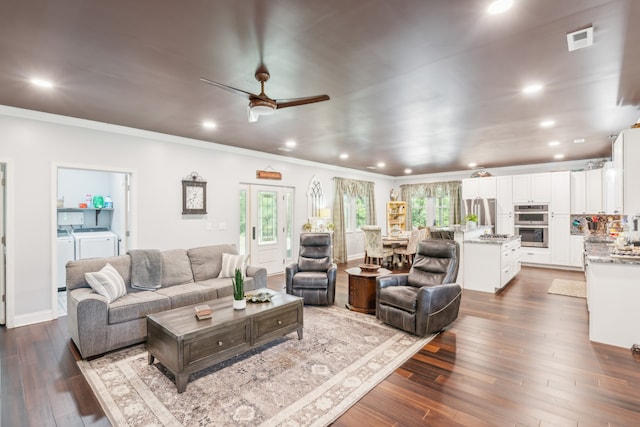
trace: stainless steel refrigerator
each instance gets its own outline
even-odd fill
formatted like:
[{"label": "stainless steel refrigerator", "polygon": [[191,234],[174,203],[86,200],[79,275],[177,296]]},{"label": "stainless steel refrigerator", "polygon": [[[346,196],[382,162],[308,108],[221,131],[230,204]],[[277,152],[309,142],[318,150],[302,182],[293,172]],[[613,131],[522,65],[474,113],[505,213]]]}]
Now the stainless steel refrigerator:
[{"label": "stainless steel refrigerator", "polygon": [[467,199],[463,200],[462,208],[463,214],[463,218],[469,214],[475,214],[478,218],[478,226],[493,226],[493,232],[495,232],[496,220],[496,199],[492,198],[488,199]]}]

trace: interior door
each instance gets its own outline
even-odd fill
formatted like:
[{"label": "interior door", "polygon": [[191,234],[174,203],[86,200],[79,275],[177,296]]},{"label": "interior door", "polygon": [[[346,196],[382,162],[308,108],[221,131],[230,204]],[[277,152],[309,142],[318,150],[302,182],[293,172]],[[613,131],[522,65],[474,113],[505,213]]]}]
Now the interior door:
[{"label": "interior door", "polygon": [[249,225],[250,235],[250,265],[267,268],[267,274],[278,274],[284,272],[284,265],[291,259],[292,209],[292,199],[293,189],[273,186],[252,186],[250,188],[250,221]]},{"label": "interior door", "polygon": [[5,165],[0,163],[0,299],[0,324],[6,324],[5,279],[5,246],[6,244],[4,215],[5,213],[5,200],[6,194],[5,187],[6,189],[5,180]]}]

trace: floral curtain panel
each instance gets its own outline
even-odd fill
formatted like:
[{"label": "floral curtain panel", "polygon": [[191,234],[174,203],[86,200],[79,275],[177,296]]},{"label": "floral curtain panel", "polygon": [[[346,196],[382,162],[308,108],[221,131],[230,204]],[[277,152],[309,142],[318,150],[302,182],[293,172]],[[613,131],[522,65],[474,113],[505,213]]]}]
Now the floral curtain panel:
[{"label": "floral curtain panel", "polygon": [[367,202],[366,211],[367,224],[375,224],[376,220],[374,190],[374,183],[370,182],[334,177],[335,189],[334,193],[335,197],[333,208],[333,218],[335,227],[333,236],[334,240],[334,257],[336,261],[342,263],[347,261],[346,239],[345,234],[344,201],[344,196],[347,195],[353,197],[366,197]]},{"label": "floral curtain panel", "polygon": [[408,184],[400,186],[401,198],[406,201],[408,206],[406,219],[407,229],[411,229],[412,219],[412,210],[410,205],[412,198],[423,198],[440,197],[449,193],[450,201],[450,224],[457,224],[461,223],[462,206],[461,185],[461,181],[449,181],[447,182],[441,182],[417,184]]}]

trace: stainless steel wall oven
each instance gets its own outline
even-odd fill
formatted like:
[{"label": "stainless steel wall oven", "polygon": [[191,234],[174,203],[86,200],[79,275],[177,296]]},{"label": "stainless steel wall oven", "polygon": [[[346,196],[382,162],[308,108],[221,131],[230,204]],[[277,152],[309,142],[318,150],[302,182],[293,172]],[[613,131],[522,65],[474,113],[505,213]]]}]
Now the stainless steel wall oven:
[{"label": "stainless steel wall oven", "polygon": [[521,245],[527,247],[538,247],[547,248],[549,245],[549,223],[548,219],[549,215],[548,209],[548,205],[540,204],[542,205],[518,205],[514,206],[515,217],[514,222],[516,234],[521,235]]}]

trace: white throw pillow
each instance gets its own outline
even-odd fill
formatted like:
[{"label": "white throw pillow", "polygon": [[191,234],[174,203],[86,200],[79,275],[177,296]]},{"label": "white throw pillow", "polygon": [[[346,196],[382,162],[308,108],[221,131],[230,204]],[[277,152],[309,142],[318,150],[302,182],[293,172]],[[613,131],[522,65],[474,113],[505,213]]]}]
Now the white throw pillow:
[{"label": "white throw pillow", "polygon": [[123,279],[117,271],[111,264],[108,263],[98,272],[85,273],[85,279],[94,291],[106,298],[108,303],[110,303],[123,296],[127,293],[125,284]]},{"label": "white throw pillow", "polygon": [[246,270],[248,262],[248,255],[238,255],[223,253],[222,256],[222,265],[220,273],[218,278],[231,278],[235,277],[235,269],[238,268],[241,270],[243,279],[246,277]]}]

